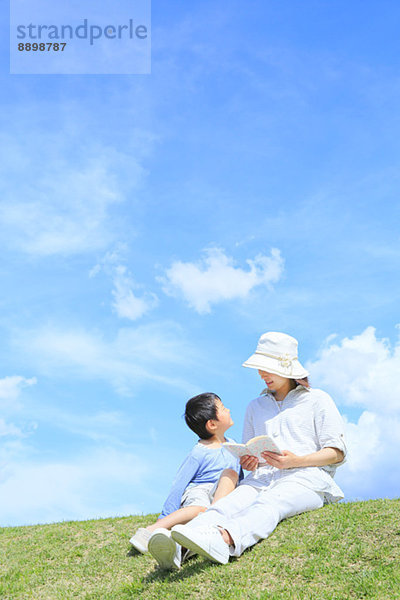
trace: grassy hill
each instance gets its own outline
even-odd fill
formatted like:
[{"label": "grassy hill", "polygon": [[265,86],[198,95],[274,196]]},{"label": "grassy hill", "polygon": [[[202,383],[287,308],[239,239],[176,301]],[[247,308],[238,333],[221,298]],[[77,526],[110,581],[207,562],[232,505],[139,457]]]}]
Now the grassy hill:
[{"label": "grassy hill", "polygon": [[129,536],[138,527],[150,523],[155,515],[118,518],[35,526],[0,529],[0,596],[1,600],[12,599],[56,600],[77,598],[89,600],[128,599],[262,599],[328,599],[333,600],[373,598],[379,599],[400,598],[400,500],[376,500],[327,506],[316,512],[297,516],[281,523],[271,536],[225,566],[215,565],[199,557],[189,560],[180,571],[166,572],[159,570],[150,555],[135,554],[130,549]]}]

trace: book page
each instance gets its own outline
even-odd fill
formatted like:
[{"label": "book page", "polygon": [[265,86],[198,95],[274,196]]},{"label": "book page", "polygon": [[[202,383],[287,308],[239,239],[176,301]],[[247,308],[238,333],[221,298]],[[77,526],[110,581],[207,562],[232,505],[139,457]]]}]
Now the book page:
[{"label": "book page", "polygon": [[261,453],[265,451],[276,452],[274,453],[283,454],[279,448],[272,438],[266,436],[259,436],[256,438],[254,438],[247,443],[248,454],[255,456],[262,460]]},{"label": "book page", "polygon": [[256,456],[259,460],[264,461],[260,454],[265,451],[276,452],[274,453],[283,454],[272,438],[266,435],[261,436],[258,436],[248,441],[246,445],[233,443],[224,443],[223,446],[235,456],[239,458],[246,455]]},{"label": "book page", "polygon": [[248,454],[248,449],[246,448],[244,444],[237,444],[232,442],[227,442],[222,444],[222,446],[228,450],[232,454],[236,457],[239,458]]}]

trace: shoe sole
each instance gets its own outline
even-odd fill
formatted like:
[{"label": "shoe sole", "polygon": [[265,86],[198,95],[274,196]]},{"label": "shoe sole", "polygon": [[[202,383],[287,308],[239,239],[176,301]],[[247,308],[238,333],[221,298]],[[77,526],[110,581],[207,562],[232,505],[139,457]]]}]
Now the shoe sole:
[{"label": "shoe sole", "polygon": [[150,539],[148,546],[149,552],[158,563],[161,568],[166,569],[178,569],[179,567],[174,561],[176,553],[176,546],[175,541],[162,533],[154,533]]},{"label": "shoe sole", "polygon": [[192,551],[214,562],[221,564],[227,564],[229,561],[229,557],[224,556],[220,553],[213,555],[208,552],[189,538],[182,532],[174,529],[171,533],[173,540],[182,546],[187,548]]}]

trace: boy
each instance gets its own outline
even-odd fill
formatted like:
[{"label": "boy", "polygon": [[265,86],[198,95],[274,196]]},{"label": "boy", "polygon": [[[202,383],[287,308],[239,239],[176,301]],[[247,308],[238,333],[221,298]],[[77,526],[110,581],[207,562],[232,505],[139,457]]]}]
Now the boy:
[{"label": "boy", "polygon": [[190,399],[185,406],[185,422],[200,438],[177,472],[169,495],[165,502],[158,521],[146,528],[139,528],[129,542],[140,552],[149,551],[162,568],[179,568],[181,563],[181,547],[173,541],[169,530],[175,525],[186,523],[208,508],[212,504],[232,491],[236,486],[240,469],[239,460],[232,456],[221,444],[226,441],[224,434],[233,424],[229,411],[215,393],[204,393]]}]

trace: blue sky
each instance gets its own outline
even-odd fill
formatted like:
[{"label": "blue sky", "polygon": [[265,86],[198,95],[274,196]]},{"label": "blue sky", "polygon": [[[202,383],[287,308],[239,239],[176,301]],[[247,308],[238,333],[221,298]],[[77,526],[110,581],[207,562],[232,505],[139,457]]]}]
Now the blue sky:
[{"label": "blue sky", "polygon": [[230,435],[240,439],[245,406],[263,387],[255,372],[241,367],[264,331],[285,331],[300,339],[300,359],[310,367],[312,384],[331,393],[346,419],[350,451],[348,462],[336,476],[348,500],[398,496],[400,433],[399,255],[400,46],[398,2],[326,1],[178,2],[152,0],[152,75],[8,75],[8,17],[3,7],[1,67],[0,260],[0,526],[159,511],[178,465],[196,440],[181,418],[187,398],[202,391],[215,391],[231,409],[235,423]]}]

